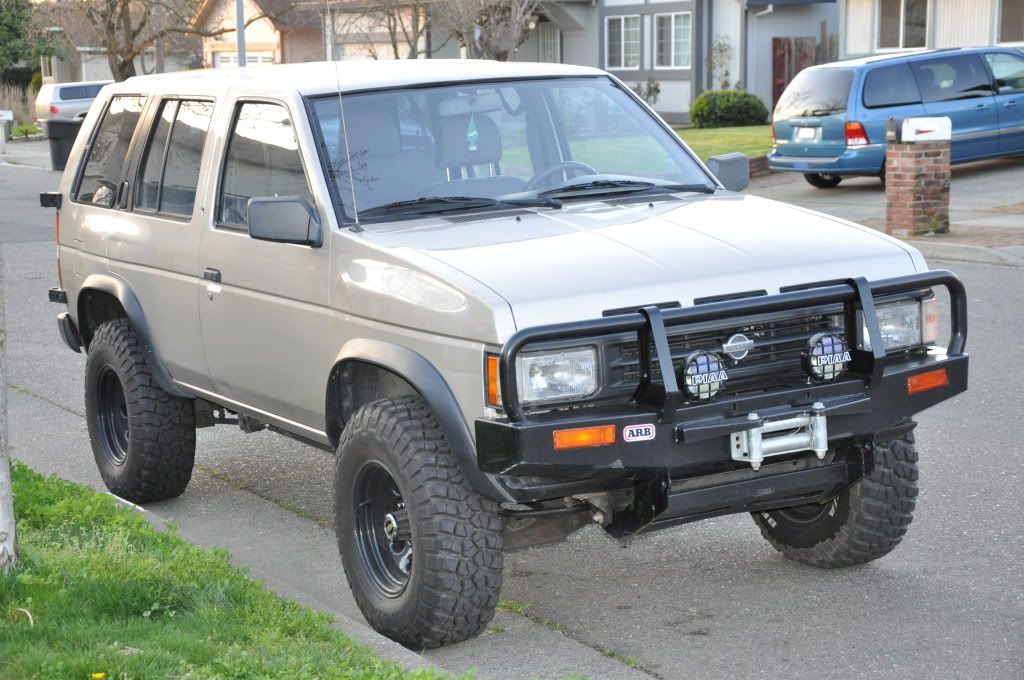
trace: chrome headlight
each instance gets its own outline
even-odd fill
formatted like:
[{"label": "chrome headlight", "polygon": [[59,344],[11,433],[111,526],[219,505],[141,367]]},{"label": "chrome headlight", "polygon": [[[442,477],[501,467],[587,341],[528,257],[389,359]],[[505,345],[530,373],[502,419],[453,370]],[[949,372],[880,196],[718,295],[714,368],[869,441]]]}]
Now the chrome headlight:
[{"label": "chrome headlight", "polygon": [[[937,302],[935,298],[928,298],[921,300],[907,300],[880,304],[875,307],[884,350],[890,351],[934,343],[937,337],[938,323]],[[858,346],[862,349],[870,351],[872,348],[866,325],[863,321]]]},{"label": "chrome headlight", "polygon": [[578,400],[596,393],[598,388],[596,352],[593,347],[580,347],[561,350],[551,350],[520,354],[516,360],[516,371],[520,401],[524,404],[548,403]]}]

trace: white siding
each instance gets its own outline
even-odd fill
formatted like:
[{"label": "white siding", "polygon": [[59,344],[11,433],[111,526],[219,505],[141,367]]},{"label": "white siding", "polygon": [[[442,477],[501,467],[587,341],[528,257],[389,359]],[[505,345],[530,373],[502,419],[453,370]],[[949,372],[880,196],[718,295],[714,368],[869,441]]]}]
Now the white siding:
[{"label": "white siding", "polygon": [[995,16],[997,0],[935,0],[931,10],[933,42],[929,45],[936,48],[980,46],[992,44],[993,17]]},{"label": "white siding", "polygon": [[[744,7],[744,3],[740,0],[724,0],[712,3],[712,23],[710,44],[706,48],[710,55],[710,49],[717,40],[727,40],[731,48],[728,63],[728,81],[730,86],[734,85],[741,77],[742,30]],[[711,78],[710,83],[711,89],[717,89],[721,86],[723,74],[719,73],[709,74]]]},{"label": "white siding", "polygon": [[862,55],[872,53],[875,48],[874,6],[876,0],[847,0],[844,9],[843,23],[844,39],[841,46],[842,56]]},{"label": "white siding", "polygon": [[690,94],[691,90],[689,81],[670,81],[664,80],[660,82],[661,90],[657,103],[655,106],[656,110],[661,113],[684,113],[689,111],[690,105]]}]

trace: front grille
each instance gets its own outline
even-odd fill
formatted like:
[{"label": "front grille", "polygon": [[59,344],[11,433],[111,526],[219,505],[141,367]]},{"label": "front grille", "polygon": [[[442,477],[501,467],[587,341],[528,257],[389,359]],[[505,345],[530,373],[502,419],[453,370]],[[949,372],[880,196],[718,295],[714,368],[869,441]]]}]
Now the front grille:
[{"label": "front grille", "polygon": [[[714,352],[721,357],[729,375],[722,394],[731,395],[760,392],[806,384],[808,377],[802,366],[802,355],[811,337],[817,333],[829,331],[843,334],[842,328],[837,328],[836,322],[842,320],[829,313],[813,313],[782,319],[763,320],[740,325],[690,331],[675,332],[668,327],[670,352],[678,376],[687,355],[698,350]],[[638,343],[634,340],[608,346],[608,381],[611,388],[635,386],[640,378]],[[721,350],[727,339],[740,332],[754,342],[754,346],[744,358],[735,360]],[[652,378],[656,381],[662,380],[652,345]]]}]

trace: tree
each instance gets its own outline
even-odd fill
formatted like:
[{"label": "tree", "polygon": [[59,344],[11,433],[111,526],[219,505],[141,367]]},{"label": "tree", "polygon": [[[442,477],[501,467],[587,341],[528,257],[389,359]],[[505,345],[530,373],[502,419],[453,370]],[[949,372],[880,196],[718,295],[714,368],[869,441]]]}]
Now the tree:
[{"label": "tree", "polygon": [[[48,7],[53,25],[65,26],[73,22],[84,22],[95,32],[98,45],[106,51],[111,72],[115,80],[120,81],[136,75],[135,60],[151,48],[155,48],[164,40],[184,35],[211,37],[236,31],[234,27],[208,30],[194,24],[193,20],[202,0],[59,0]],[[246,19],[246,26],[265,18],[273,18],[267,12],[260,12]]]},{"label": "tree", "polygon": [[[8,447],[7,408],[6,340],[6,325],[3,295],[0,291],[0,573],[14,567],[17,560],[17,550],[11,474],[11,464]],[[2,277],[3,269],[2,254],[0,254],[0,277]]]},{"label": "tree", "polygon": [[467,55],[472,58],[484,58],[506,61],[514,56],[519,47],[528,37],[530,32],[536,25],[540,0],[432,0],[433,15],[444,23],[466,49]]},{"label": "tree", "polygon": [[18,63],[31,60],[37,53],[32,31],[32,3],[28,0],[0,0],[0,71],[5,70]]}]

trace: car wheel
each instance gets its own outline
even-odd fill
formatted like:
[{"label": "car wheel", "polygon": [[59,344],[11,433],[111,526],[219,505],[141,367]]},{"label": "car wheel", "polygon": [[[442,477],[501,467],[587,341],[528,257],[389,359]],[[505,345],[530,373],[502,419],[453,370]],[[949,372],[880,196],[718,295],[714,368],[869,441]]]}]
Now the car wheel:
[{"label": "car wheel", "polygon": [[345,574],[359,608],[375,630],[412,649],[432,648],[465,640],[482,632],[493,616],[502,582],[502,521],[497,503],[477,494],[468,484],[431,410],[419,396],[381,400],[365,405],[352,416],[339,442],[335,474],[335,504],[336,534]]},{"label": "car wheel", "polygon": [[764,537],[787,558],[821,568],[833,568],[860,565],[877,559],[891,552],[901,541],[911,523],[917,495],[918,457],[912,433],[885,443],[869,443],[860,445],[872,454],[873,466],[865,477],[837,497],[823,504],[811,504],[752,514]]},{"label": "car wheel", "polygon": [[842,177],[834,174],[814,173],[804,173],[804,178],[808,183],[817,188],[833,188],[840,184]]},{"label": "car wheel", "polygon": [[85,379],[86,416],[93,453],[102,479],[113,494],[135,503],[144,503],[175,497],[183,493],[190,480],[194,464],[195,442],[194,408],[192,400],[172,396],[157,386],[141,344],[129,320],[121,318],[104,323],[96,331],[89,346]]}]

